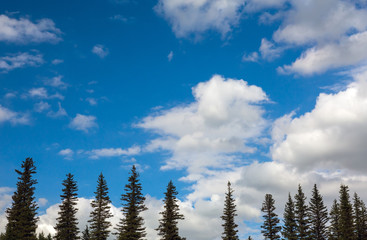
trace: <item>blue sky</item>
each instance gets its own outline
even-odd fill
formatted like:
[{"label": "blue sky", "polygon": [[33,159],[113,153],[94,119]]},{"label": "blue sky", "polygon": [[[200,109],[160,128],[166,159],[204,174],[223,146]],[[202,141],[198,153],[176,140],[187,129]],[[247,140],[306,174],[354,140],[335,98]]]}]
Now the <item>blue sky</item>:
[{"label": "blue sky", "polygon": [[[309,193],[314,182],[318,184],[328,204],[336,197],[340,183],[345,183],[364,197],[362,190],[366,183],[365,143],[367,139],[367,84],[367,16],[366,1],[332,0],[318,1],[270,0],[158,0],[32,1],[4,1],[0,7],[0,130],[2,138],[0,145],[0,208],[8,207],[17,176],[14,171],[26,157],[33,157],[37,166],[37,197],[40,207],[40,231],[53,233],[62,181],[69,172],[74,174],[79,186],[80,227],[86,224],[97,177],[101,171],[106,177],[116,215],[112,222],[118,221],[121,194],[132,164],[136,164],[140,172],[149,211],[145,213],[148,239],[156,239],[155,230],[162,196],[167,183],[171,178],[179,189],[182,210],[187,219],[180,224],[182,234],[189,239],[207,240],[220,238],[220,219],[227,180],[231,181],[236,191],[241,239],[251,234],[259,239],[260,206],[266,192],[275,195],[280,216],[288,192],[294,193],[299,182]],[[5,229],[5,214],[0,214],[0,228]]]}]

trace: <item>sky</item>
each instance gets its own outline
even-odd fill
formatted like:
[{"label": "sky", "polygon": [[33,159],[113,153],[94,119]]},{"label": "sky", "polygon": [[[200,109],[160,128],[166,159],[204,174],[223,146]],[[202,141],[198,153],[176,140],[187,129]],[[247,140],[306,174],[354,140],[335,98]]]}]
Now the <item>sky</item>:
[{"label": "sky", "polygon": [[288,192],[294,195],[300,183],[308,197],[316,183],[328,206],[337,197],[340,184],[348,184],[351,193],[356,192],[366,200],[367,138],[367,0],[359,0],[97,0],[87,1],[5,0],[0,6],[0,226],[0,231],[4,231],[6,223],[5,210],[10,204],[17,180],[15,171],[26,157],[33,157],[37,168],[36,198],[39,206],[39,231],[54,234],[62,183],[68,173],[74,174],[79,188],[78,216],[80,229],[84,229],[88,219],[98,176],[102,172],[106,178],[112,203],[113,225],[121,218],[121,195],[132,165],[138,167],[148,210],[143,213],[149,240],[157,240],[156,230],[164,191],[170,179],[177,186],[180,209],[187,219],[180,222],[180,234],[188,239],[203,240],[221,239],[221,217],[227,182],[231,181],[236,197],[240,240],[250,236],[261,240],[261,205],[266,193],[271,193],[275,199],[278,214],[281,218]]}]

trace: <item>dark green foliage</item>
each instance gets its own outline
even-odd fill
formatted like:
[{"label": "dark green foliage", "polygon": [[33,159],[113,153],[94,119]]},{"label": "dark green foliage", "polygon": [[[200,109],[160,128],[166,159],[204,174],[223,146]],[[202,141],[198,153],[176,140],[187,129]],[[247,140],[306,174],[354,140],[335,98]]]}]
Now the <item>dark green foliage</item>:
[{"label": "dark green foliage", "polygon": [[277,214],[273,211],[275,211],[275,205],[274,207],[275,201],[271,194],[267,194],[266,193],[264,202],[263,202],[261,211],[265,213],[263,216],[264,220],[264,224],[260,227],[264,229],[260,232],[264,235],[265,239],[273,240],[274,239],[280,239],[279,233],[281,229],[281,227],[277,225],[279,224],[279,220]]},{"label": "dark green foliage", "polygon": [[39,240],[48,240],[46,236],[45,236],[43,232],[41,232],[40,234],[39,232],[38,239]]},{"label": "dark green foliage", "polygon": [[309,220],[307,216],[308,210],[308,208],[306,204],[306,198],[302,190],[301,185],[299,185],[298,188],[298,192],[295,196],[295,215],[297,227],[297,239],[301,240],[308,239],[309,237]]},{"label": "dark green foliage", "polygon": [[253,240],[251,236],[250,237],[249,235],[248,240]]},{"label": "dark green foliage", "polygon": [[334,200],[333,204],[331,208],[330,214],[330,218],[329,235],[329,239],[332,240],[337,240],[341,239],[340,236],[340,232],[339,228],[340,216],[339,205],[337,201],[338,200]]},{"label": "dark green foliage", "polygon": [[352,205],[350,201],[349,191],[348,186],[344,185],[341,185],[339,193],[340,193],[339,202],[339,216],[340,214],[339,224],[340,238],[344,240],[350,240],[354,239],[353,229],[353,212]]},{"label": "dark green foliage", "polygon": [[60,211],[58,212],[59,216],[57,219],[57,223],[55,228],[56,232],[55,239],[58,240],[75,240],[80,238],[78,236],[79,230],[77,226],[78,222],[76,216],[77,210],[78,210],[75,206],[77,203],[77,184],[75,180],[73,175],[69,173],[63,183],[64,188],[62,190],[63,193],[60,195],[62,202],[60,206]]},{"label": "dark green foliage", "polygon": [[353,215],[354,221],[355,235],[355,239],[358,240],[367,239],[367,222],[366,207],[364,203],[357,194],[356,192],[354,195],[353,201],[354,199],[353,206]]},{"label": "dark green foliage", "polygon": [[85,229],[82,233],[82,237],[81,240],[91,240],[88,226],[87,225]]},{"label": "dark green foliage", "polygon": [[283,227],[282,234],[285,239],[292,240],[297,240],[297,227],[295,215],[295,208],[294,203],[291,197],[290,193],[289,192],[287,204],[286,202],[283,218],[284,225]]},{"label": "dark green foliage", "polygon": [[19,175],[17,184],[17,188],[12,197],[13,201],[11,207],[6,210],[8,222],[6,226],[6,240],[37,240],[36,232],[38,217],[36,217],[36,212],[38,208],[35,201],[34,192],[35,188],[34,185],[38,182],[31,176],[36,173],[36,168],[32,159],[33,158],[28,158],[21,164],[22,171],[15,170],[18,175]]},{"label": "dark green foliage", "polygon": [[52,240],[52,238],[51,234],[48,234],[47,239],[48,240]]},{"label": "dark green foliage", "polygon": [[235,198],[234,200],[233,194],[234,190],[231,188],[231,184],[232,183],[228,182],[227,187],[227,192],[225,195],[225,200],[223,214],[220,218],[225,222],[221,225],[224,227],[224,231],[222,234],[222,239],[225,240],[237,240],[239,239],[237,234],[238,230],[237,229],[238,225],[235,222],[235,216],[237,216],[236,211]]},{"label": "dark green foliage", "polygon": [[156,230],[158,231],[158,235],[161,236],[161,240],[179,240],[183,239],[179,236],[178,224],[178,220],[183,220],[184,216],[179,213],[179,207],[177,203],[177,199],[176,197],[178,193],[175,186],[173,184],[171,180],[167,187],[167,191],[165,192],[164,205],[164,211],[159,213],[162,215],[162,219],[159,220],[159,226]]},{"label": "dark green foliage", "polygon": [[128,184],[125,185],[125,192],[121,198],[123,207],[122,211],[124,218],[120,220],[117,230],[118,240],[138,240],[143,239],[146,235],[143,218],[139,214],[147,209],[144,204],[145,198],[142,194],[142,187],[139,181],[139,175],[136,171],[135,165],[133,166],[128,180]]},{"label": "dark green foliage", "polygon": [[312,192],[312,196],[310,200],[309,207],[309,215],[310,227],[310,231],[309,231],[311,239],[320,240],[326,240],[327,238],[327,227],[326,225],[328,221],[328,212],[326,207],[324,204],[323,199],[317,188],[316,184],[314,184],[314,187]]},{"label": "dark green foliage", "polygon": [[110,232],[109,227],[113,225],[107,219],[112,217],[110,210],[110,205],[111,201],[108,195],[108,189],[106,181],[102,173],[99,176],[97,183],[97,189],[95,193],[95,199],[90,203],[94,210],[90,214],[91,219],[87,222],[90,222],[90,236],[92,240],[106,240],[108,237]]},{"label": "dark green foliage", "polygon": [[6,240],[6,236],[5,233],[0,233],[0,240]]}]

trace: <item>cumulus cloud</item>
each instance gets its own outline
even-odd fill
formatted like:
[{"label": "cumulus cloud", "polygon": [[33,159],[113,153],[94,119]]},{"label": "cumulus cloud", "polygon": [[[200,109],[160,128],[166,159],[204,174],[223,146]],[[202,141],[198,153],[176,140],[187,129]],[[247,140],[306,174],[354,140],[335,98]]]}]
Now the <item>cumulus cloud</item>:
[{"label": "cumulus cloud", "polygon": [[58,88],[64,89],[67,88],[67,84],[66,83],[62,81],[63,76],[59,75],[57,76],[56,76],[50,79],[48,79],[44,81],[45,85],[53,87]]},{"label": "cumulus cloud", "polygon": [[93,47],[92,52],[93,53],[100,57],[100,58],[104,58],[105,57],[109,54],[109,50],[104,46],[100,44],[98,44]]},{"label": "cumulus cloud", "polygon": [[49,111],[47,114],[47,116],[53,118],[57,118],[61,117],[68,116],[68,115],[65,109],[62,107],[60,102],[58,102],[58,110],[56,112],[52,111]]},{"label": "cumulus cloud", "polygon": [[30,118],[28,114],[21,113],[15,112],[7,108],[0,105],[0,124],[6,122],[10,122],[10,123],[15,125],[20,124],[29,124],[30,122]]},{"label": "cumulus cloud", "polygon": [[32,54],[25,52],[23,53],[19,53],[11,55],[0,57],[0,70],[3,70],[3,72],[7,72],[18,68],[28,67],[27,66],[35,67],[39,66],[44,63],[43,56],[40,54]]},{"label": "cumulus cloud", "polygon": [[72,159],[73,155],[74,155],[74,151],[72,149],[68,148],[65,149],[61,150],[60,150],[58,154],[62,156],[66,159],[70,159],[68,160]]},{"label": "cumulus cloud", "polygon": [[22,18],[16,19],[2,14],[0,17],[0,41],[15,43],[25,44],[33,42],[37,43],[44,42],[48,42],[55,43],[60,41],[61,31],[55,27],[55,23],[50,19],[45,18],[36,21],[35,23],[26,18]]},{"label": "cumulus cloud", "polygon": [[40,101],[42,102],[39,102],[35,104],[34,105],[34,110],[39,113],[43,112],[49,109],[50,109],[51,105],[46,102]]},{"label": "cumulus cloud", "polygon": [[40,99],[58,99],[63,100],[64,98],[64,96],[58,93],[52,94],[54,95],[49,95],[47,89],[43,87],[38,87],[40,88],[31,88],[28,92],[27,94],[23,95],[23,97],[27,98],[27,97],[31,98]]},{"label": "cumulus cloud", "polygon": [[140,153],[141,152],[141,148],[138,146],[134,146],[127,149],[117,148],[110,148],[94,149],[88,152],[91,158],[98,159],[96,158],[107,157],[126,156],[136,155]]},{"label": "cumulus cloud", "polygon": [[275,143],[272,148],[272,157],[277,161],[293,165],[303,170],[316,169],[347,169],[357,171],[365,171],[367,167],[365,159],[367,152],[364,144],[367,140],[367,103],[367,72],[365,71],[355,75],[356,82],[351,83],[346,89],[335,94],[320,94],[313,110],[298,117],[292,118],[288,116],[275,122],[274,128],[276,131]]},{"label": "cumulus cloud", "polygon": [[94,128],[98,127],[98,125],[96,122],[96,117],[91,115],[76,114],[75,118],[73,118],[69,125],[69,127],[75,129],[75,130],[79,130],[87,133],[90,130]]},{"label": "cumulus cloud", "polygon": [[282,73],[297,73],[305,75],[310,75],[316,73],[321,73],[329,69],[330,69],[358,64],[367,60],[367,32],[361,32],[342,39],[339,43],[332,43],[317,47],[313,47],[305,52],[294,62],[290,65],[286,65],[278,69]]},{"label": "cumulus cloud", "polygon": [[263,110],[260,104],[267,101],[267,97],[260,87],[248,85],[244,80],[226,79],[218,75],[214,75],[209,81],[200,83],[193,88],[194,102],[188,105],[175,107],[170,109],[161,111],[145,118],[137,126],[149,130],[155,131],[159,136],[150,143],[147,147],[147,151],[164,150],[172,151],[172,157],[166,160],[165,169],[176,168],[184,168],[189,167],[191,171],[199,172],[208,167],[225,167],[230,165],[234,157],[232,154],[237,153],[248,153],[256,150],[252,147],[246,145],[247,141],[251,139],[259,138],[263,130],[267,123],[263,116]]}]

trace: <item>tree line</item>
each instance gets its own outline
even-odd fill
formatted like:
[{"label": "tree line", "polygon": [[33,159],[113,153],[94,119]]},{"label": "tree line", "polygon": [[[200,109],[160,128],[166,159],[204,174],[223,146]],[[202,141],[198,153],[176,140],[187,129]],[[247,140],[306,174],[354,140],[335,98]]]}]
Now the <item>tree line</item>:
[{"label": "tree line", "polygon": [[[0,240],[106,240],[111,234],[115,234],[115,240],[140,240],[145,239],[146,235],[143,218],[140,214],[148,208],[144,205],[145,198],[142,193],[142,186],[139,179],[139,174],[134,165],[130,171],[128,181],[121,196],[123,218],[119,222],[114,233],[110,233],[112,225],[109,219],[113,217],[110,210],[111,201],[108,195],[108,188],[107,183],[102,173],[98,177],[95,196],[91,203],[92,210],[88,224],[82,232],[78,227],[78,220],[76,216],[77,211],[78,187],[73,175],[69,173],[62,183],[61,203],[54,228],[56,232],[54,236],[50,234],[46,236],[42,233],[36,234],[38,218],[37,213],[38,208],[34,194],[37,181],[33,176],[37,171],[32,158],[27,158],[21,165],[22,170],[15,170],[18,175],[17,187],[12,197],[12,205],[6,209],[6,213],[8,222],[4,233],[0,233]],[[329,213],[323,201],[323,198],[315,184],[312,191],[312,195],[307,205],[307,199],[300,184],[298,190],[293,199],[290,192],[284,210],[282,225],[275,211],[275,201],[271,194],[266,194],[261,210],[263,214],[262,234],[265,239],[316,240],[354,240],[367,239],[367,213],[365,204],[355,192],[352,204],[347,185],[340,185],[339,200],[335,199]],[[164,208],[160,214],[159,225],[156,230],[161,240],[187,240],[179,235],[178,221],[185,218],[179,211],[176,186],[170,181],[167,186],[163,201]],[[228,182],[225,197],[223,213],[221,217],[223,230],[222,240],[239,240],[237,225],[235,220],[237,213],[233,189],[230,182]],[[248,239],[252,239],[251,235]]]}]

